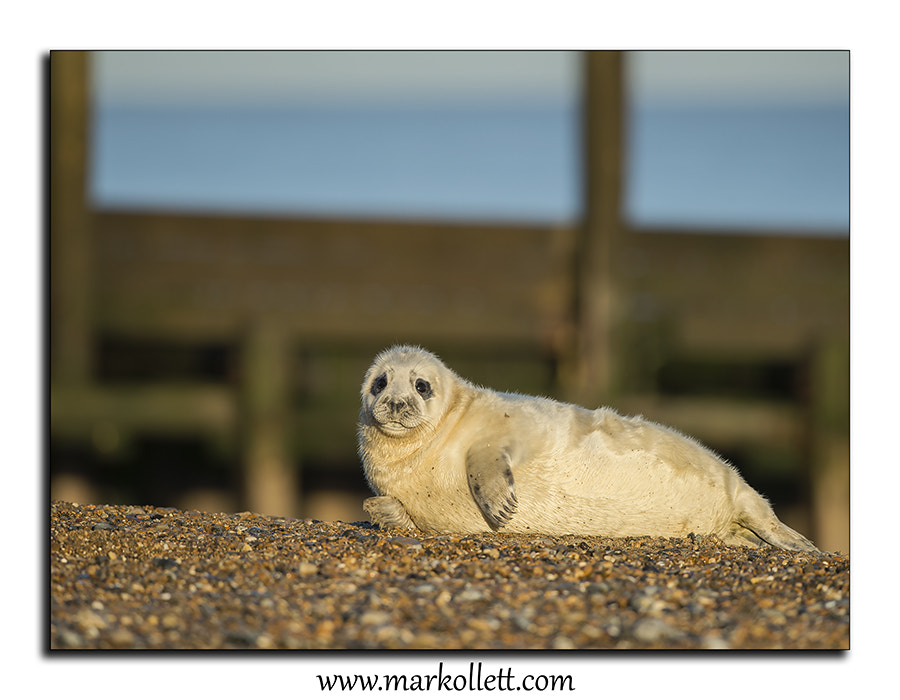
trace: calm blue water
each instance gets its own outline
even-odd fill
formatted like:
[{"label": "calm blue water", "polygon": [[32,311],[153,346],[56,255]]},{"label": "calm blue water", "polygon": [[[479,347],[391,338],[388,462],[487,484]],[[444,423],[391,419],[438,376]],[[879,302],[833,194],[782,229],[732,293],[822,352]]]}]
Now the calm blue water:
[{"label": "calm blue water", "polygon": [[389,216],[425,216],[552,221],[574,219],[579,209],[576,113],[562,108],[457,110],[419,109],[319,109],[279,110],[162,110],[106,109],[98,112],[93,197],[102,206],[144,206],[209,210]]},{"label": "calm blue water", "polygon": [[634,110],[630,119],[629,166],[630,189],[625,207],[634,224],[648,226],[669,226],[682,222],[697,226],[819,228],[847,233],[849,229],[850,146],[849,141],[849,109],[845,106],[779,108],[663,108]]},{"label": "calm blue water", "polygon": [[[449,110],[434,108],[287,108],[203,109],[127,108],[96,104],[91,198],[103,208],[158,208],[178,211],[495,220],[542,223],[575,221],[582,212],[580,116],[576,106],[462,107]],[[626,211],[634,223],[648,225],[748,226],[795,226],[847,230],[849,218],[849,117],[846,107],[784,110],[636,110],[630,122]]]}]

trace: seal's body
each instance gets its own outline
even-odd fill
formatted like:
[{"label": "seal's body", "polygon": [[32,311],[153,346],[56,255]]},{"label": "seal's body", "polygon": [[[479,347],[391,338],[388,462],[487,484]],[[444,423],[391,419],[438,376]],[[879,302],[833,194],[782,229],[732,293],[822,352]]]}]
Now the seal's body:
[{"label": "seal's body", "polygon": [[673,430],[640,418],[626,418],[607,408],[592,410],[543,398],[496,392],[475,386],[455,375],[437,357],[419,348],[399,346],[379,354],[363,383],[358,445],[368,483],[378,495],[363,504],[373,521],[381,525],[442,532],[472,533],[496,531],[516,533],[683,537],[692,534],[715,534],[727,544],[770,545],[796,550],[818,551],[811,542],[779,521],[766,501],[743,480],[736,470],[697,442]]}]

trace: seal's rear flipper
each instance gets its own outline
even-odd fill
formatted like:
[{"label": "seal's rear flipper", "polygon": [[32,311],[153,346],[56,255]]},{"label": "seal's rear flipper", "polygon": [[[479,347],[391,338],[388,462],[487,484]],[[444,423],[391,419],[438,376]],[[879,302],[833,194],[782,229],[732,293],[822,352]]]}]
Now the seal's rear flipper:
[{"label": "seal's rear flipper", "polygon": [[466,458],[467,477],[470,493],[483,516],[492,529],[499,529],[510,520],[517,507],[517,502],[510,458],[507,450],[488,445],[474,446],[468,451]]},{"label": "seal's rear flipper", "polygon": [[755,521],[751,523],[742,521],[734,523],[730,535],[734,538],[746,540],[740,544],[749,544],[753,547],[767,544],[787,550],[821,553],[819,549],[808,539],[791,528],[785,525],[773,515],[770,522],[760,523]]},{"label": "seal's rear flipper", "polygon": [[767,542],[756,535],[753,531],[746,528],[737,523],[733,523],[728,533],[728,537],[724,539],[726,544],[730,544],[743,546],[758,547],[768,544]]}]

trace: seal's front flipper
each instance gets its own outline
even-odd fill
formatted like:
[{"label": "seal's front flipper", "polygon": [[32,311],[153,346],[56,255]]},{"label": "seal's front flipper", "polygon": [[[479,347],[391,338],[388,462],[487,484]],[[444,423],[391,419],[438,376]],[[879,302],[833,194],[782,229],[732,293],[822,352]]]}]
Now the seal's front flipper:
[{"label": "seal's front flipper", "polygon": [[517,507],[513,474],[511,468],[511,462],[507,449],[486,445],[471,447],[466,456],[467,478],[470,492],[476,504],[490,527],[495,530],[500,528],[509,522]]},{"label": "seal's front flipper", "polygon": [[374,523],[384,528],[416,529],[415,525],[400,501],[390,496],[378,496],[366,499],[363,504],[364,509]]}]

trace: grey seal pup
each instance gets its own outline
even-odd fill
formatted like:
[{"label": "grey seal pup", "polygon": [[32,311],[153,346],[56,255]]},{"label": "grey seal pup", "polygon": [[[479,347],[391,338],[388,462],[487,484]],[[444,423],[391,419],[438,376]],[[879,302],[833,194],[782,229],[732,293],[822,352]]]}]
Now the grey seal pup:
[{"label": "grey seal pup", "polygon": [[727,544],[757,547],[766,544],[790,550],[819,552],[810,540],[782,523],[764,498],[748,485],[735,469],[698,442],[674,430],[638,417],[625,417],[606,407],[593,410],[544,398],[492,391],[472,384],[453,373],[436,355],[415,346],[396,346],[379,353],[368,370],[362,386],[358,449],[367,481],[376,495],[362,504],[374,524],[433,532],[475,533],[492,532],[592,535],[613,537],[715,535]]}]

